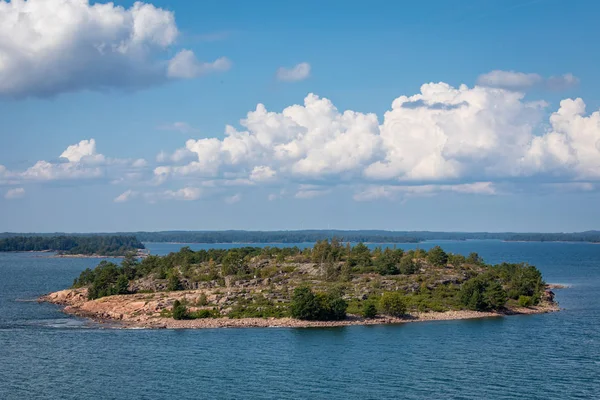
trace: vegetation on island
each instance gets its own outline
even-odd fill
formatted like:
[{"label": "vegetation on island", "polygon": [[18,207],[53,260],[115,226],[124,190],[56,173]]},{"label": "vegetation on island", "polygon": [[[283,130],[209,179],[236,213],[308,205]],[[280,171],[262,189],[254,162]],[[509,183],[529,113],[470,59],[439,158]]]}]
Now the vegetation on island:
[{"label": "vegetation on island", "polygon": [[128,253],[137,251],[139,249],[144,249],[144,245],[137,239],[133,236],[17,236],[0,239],[0,252],[46,251],[55,251],[61,254],[74,255],[124,256]]},{"label": "vegetation on island", "polygon": [[290,317],[306,320],[340,320],[351,314],[371,318],[381,315],[399,317],[412,312],[442,311],[467,309],[479,311],[502,310],[507,307],[537,305],[544,296],[545,284],[538,269],[525,263],[489,265],[475,252],[466,256],[446,252],[437,246],[427,251],[421,249],[405,251],[399,248],[369,247],[361,243],[352,246],[335,239],[319,241],[311,248],[246,247],[230,249],[216,249],[193,251],[188,247],[165,256],[149,256],[140,260],[130,253],[119,265],[104,260],[94,269],[86,269],[74,282],[74,288],[88,287],[88,299],[121,294],[179,291],[190,291],[190,295],[164,307],[161,316],[183,319],[226,317],[233,318],[258,317]]}]

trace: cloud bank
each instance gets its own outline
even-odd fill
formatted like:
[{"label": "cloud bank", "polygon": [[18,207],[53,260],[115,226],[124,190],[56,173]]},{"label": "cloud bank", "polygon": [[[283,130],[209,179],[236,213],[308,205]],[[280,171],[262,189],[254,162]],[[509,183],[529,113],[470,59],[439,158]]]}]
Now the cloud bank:
[{"label": "cloud bank", "polygon": [[112,159],[97,152],[95,139],[88,139],[67,147],[61,155],[61,162],[40,161],[25,171],[12,171],[0,166],[0,182],[11,184],[57,180],[90,180],[105,179],[116,185],[129,185],[114,201],[123,202],[138,198],[152,202],[171,200],[196,200],[216,194],[231,204],[242,197],[244,191],[262,187],[271,193],[270,200],[286,197],[310,199],[329,194],[337,187],[349,189],[357,201],[404,198],[449,193],[480,195],[498,195],[510,191],[510,184],[554,190],[596,190],[600,175],[600,110],[588,115],[583,99],[563,99],[556,110],[549,112],[547,102],[528,101],[521,92],[486,86],[452,86],[441,82],[423,84],[418,94],[397,97],[383,116],[351,110],[339,111],[331,101],[311,93],[302,102],[273,112],[260,103],[240,121],[239,127],[226,126],[224,138],[188,139],[184,145],[170,153],[161,152],[156,161]]}]

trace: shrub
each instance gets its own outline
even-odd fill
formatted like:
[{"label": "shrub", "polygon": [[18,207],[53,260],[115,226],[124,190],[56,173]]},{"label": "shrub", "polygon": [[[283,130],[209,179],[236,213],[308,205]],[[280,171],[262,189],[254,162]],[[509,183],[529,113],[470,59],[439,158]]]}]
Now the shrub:
[{"label": "shrub", "polygon": [[528,296],[520,295],[518,301],[519,306],[524,307],[529,307],[533,305],[532,297],[530,296]]},{"label": "shrub", "polygon": [[293,318],[308,320],[340,320],[345,318],[348,305],[346,301],[338,294],[314,294],[309,287],[303,286],[295,289],[290,307],[291,314]]},{"label": "shrub", "polygon": [[412,274],[416,272],[417,268],[416,264],[412,261],[412,256],[408,254],[402,257],[399,263],[399,273],[407,275]]},{"label": "shrub", "polygon": [[177,320],[181,320],[188,319],[189,317],[187,307],[178,300],[175,300],[174,304],[173,302],[172,313],[173,319]]},{"label": "shrub", "polygon": [[203,309],[199,310],[189,314],[189,317],[193,319],[199,319],[212,318],[216,317],[215,312],[207,309]]},{"label": "shrub", "polygon": [[405,299],[402,293],[398,292],[385,292],[382,296],[380,300],[380,307],[384,313],[395,317],[399,317],[405,314],[407,308]]},{"label": "shrub", "polygon": [[371,303],[373,302],[369,302],[365,304],[364,304],[362,312],[363,317],[366,318],[370,319],[375,318],[377,314],[377,310],[375,304]]},{"label": "shrub", "polygon": [[208,300],[206,294],[202,293],[198,298],[196,304],[199,306],[204,306],[208,305]]},{"label": "shrub", "polygon": [[167,290],[172,291],[176,291],[184,289],[179,278],[176,273],[172,273],[169,277],[169,281],[167,286]]}]

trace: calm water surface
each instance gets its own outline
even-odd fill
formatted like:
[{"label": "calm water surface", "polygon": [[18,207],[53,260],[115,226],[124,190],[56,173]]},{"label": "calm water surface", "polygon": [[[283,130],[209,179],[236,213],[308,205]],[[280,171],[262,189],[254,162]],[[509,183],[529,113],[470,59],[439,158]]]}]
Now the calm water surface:
[{"label": "calm water surface", "polygon": [[[553,314],[466,321],[451,321],[385,326],[314,329],[126,330],[104,328],[84,320],[66,316],[55,306],[31,301],[39,295],[69,286],[82,269],[97,265],[98,259],[61,259],[33,253],[0,254],[0,399],[137,399],[260,398],[283,399],[310,398],[368,399],[391,398],[530,399],[600,398],[600,245],[553,243],[505,243],[498,241],[469,241],[465,242],[431,242],[418,245],[424,249],[439,244],[448,251],[466,254],[476,250],[487,262],[526,261],[539,267],[548,282],[570,284],[571,289],[557,291],[557,298],[564,310]],[[153,254],[163,254],[180,249],[181,244],[147,244]],[[194,249],[218,247],[214,245],[189,245]],[[406,250],[416,245],[398,245]]]}]

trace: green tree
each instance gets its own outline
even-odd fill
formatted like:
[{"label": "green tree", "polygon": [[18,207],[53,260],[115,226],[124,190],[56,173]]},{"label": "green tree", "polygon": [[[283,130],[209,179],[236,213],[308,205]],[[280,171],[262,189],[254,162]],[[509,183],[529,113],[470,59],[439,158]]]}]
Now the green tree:
[{"label": "green tree", "polygon": [[351,249],[350,254],[348,261],[349,264],[354,267],[355,266],[359,268],[365,268],[371,266],[372,262],[370,249],[362,243],[359,243]]},{"label": "green tree", "polygon": [[478,276],[467,281],[462,285],[459,296],[462,305],[471,310],[478,311],[482,311],[495,310],[503,308],[507,300],[507,296],[506,292],[498,282],[489,276]]},{"label": "green tree", "polygon": [[477,254],[479,253],[471,252],[468,257],[467,257],[465,262],[469,264],[473,264],[478,265],[483,263],[483,259]]},{"label": "green tree", "polygon": [[487,305],[490,309],[498,310],[504,308],[507,300],[507,293],[498,282],[494,281],[490,281],[485,289],[484,294],[484,298]]},{"label": "green tree", "polygon": [[397,265],[396,255],[391,249],[387,248],[376,257],[375,263],[378,272],[382,275],[395,275],[399,273]]},{"label": "green tree", "polygon": [[120,275],[117,279],[115,286],[114,294],[120,295],[123,294],[128,294],[129,292],[129,281],[126,275]]},{"label": "green tree", "polygon": [[440,246],[436,246],[429,250],[427,254],[427,260],[432,264],[439,267],[447,265],[448,261],[448,255],[443,250]]},{"label": "green tree", "polygon": [[320,313],[320,305],[317,298],[310,288],[306,286],[295,288],[290,307],[291,314],[293,318],[304,320],[315,320],[319,319]]},{"label": "green tree", "polygon": [[386,314],[396,317],[400,317],[406,313],[407,307],[406,303],[405,298],[400,292],[385,292],[382,296],[380,300],[380,306],[382,311]]}]

